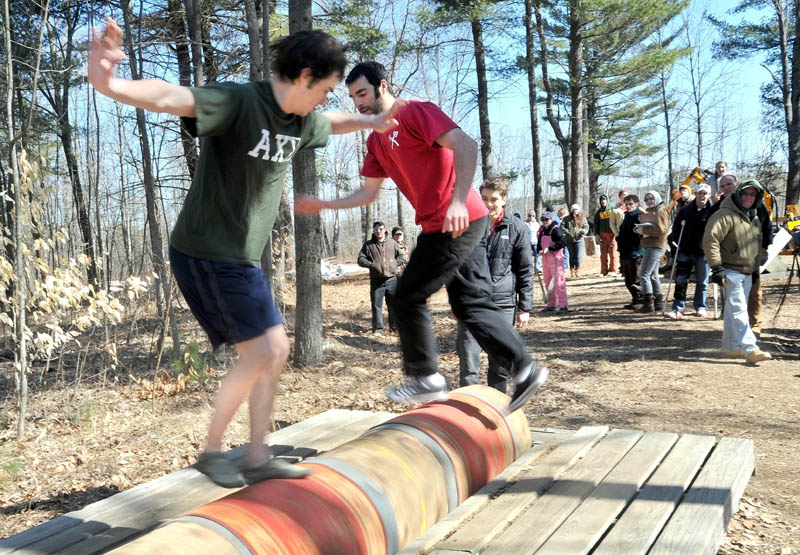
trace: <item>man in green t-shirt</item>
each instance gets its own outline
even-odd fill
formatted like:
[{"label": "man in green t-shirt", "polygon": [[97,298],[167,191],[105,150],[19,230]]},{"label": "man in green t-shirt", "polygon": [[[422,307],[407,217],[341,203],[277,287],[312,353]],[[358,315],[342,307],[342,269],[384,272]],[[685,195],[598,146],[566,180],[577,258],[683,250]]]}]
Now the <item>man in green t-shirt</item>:
[{"label": "man in green t-shirt", "polygon": [[[105,32],[94,36],[89,55],[88,78],[97,91],[117,101],[146,110],[180,116],[194,135],[205,137],[194,179],[169,240],[171,268],[185,299],[215,348],[224,342],[235,346],[240,357],[221,383],[204,450],[195,466],[220,486],[235,487],[272,477],[301,478],[308,471],[272,457],[265,441],[280,373],[289,355],[289,343],[280,314],[259,265],[260,258],[274,222],[289,161],[299,149],[325,146],[328,135],[368,129],[384,132],[398,125],[393,116],[402,105],[377,115],[314,113],[341,79],[346,63],[343,46],[328,34],[315,30],[298,32],[274,42],[270,53],[272,76],[268,81],[241,84],[221,83],[192,89],[155,79],[131,80],[115,77],[115,65],[123,59],[121,28],[108,17]],[[221,453],[223,432],[247,395],[251,424],[250,445],[242,471]]]}]

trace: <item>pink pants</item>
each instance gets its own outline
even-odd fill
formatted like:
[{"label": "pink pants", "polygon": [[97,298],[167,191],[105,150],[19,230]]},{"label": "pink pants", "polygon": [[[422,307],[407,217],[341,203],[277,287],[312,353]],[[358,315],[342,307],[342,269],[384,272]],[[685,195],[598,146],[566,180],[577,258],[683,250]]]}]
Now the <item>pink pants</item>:
[{"label": "pink pants", "polygon": [[[549,251],[542,256],[542,264],[545,287],[549,290],[553,280],[555,280],[550,298],[547,304],[548,308],[568,308],[566,284],[564,269],[564,259],[563,248],[554,252]],[[542,237],[542,248],[548,248],[545,242],[550,243],[550,237]]]}]

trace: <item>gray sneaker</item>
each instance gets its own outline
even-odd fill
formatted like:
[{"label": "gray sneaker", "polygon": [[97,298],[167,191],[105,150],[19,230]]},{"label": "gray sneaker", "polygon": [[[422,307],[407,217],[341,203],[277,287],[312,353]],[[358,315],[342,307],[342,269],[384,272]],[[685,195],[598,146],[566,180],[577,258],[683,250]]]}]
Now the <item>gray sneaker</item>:
[{"label": "gray sneaker", "polygon": [[246,483],[251,485],[260,481],[273,478],[292,479],[296,479],[303,478],[311,472],[308,468],[296,466],[285,459],[273,457],[265,462],[255,467],[247,468],[242,470],[242,474]]},{"label": "gray sneaker", "polygon": [[229,460],[221,452],[202,452],[194,466],[200,472],[206,476],[219,486],[227,488],[233,488],[245,486],[245,481],[236,464]]},{"label": "gray sneaker", "polygon": [[408,376],[404,384],[394,387],[390,387],[387,391],[387,397],[392,401],[397,403],[408,404],[418,402],[426,402],[447,399],[446,383],[444,379],[441,375],[435,374],[441,378],[441,385],[432,385],[429,377],[420,377]]}]

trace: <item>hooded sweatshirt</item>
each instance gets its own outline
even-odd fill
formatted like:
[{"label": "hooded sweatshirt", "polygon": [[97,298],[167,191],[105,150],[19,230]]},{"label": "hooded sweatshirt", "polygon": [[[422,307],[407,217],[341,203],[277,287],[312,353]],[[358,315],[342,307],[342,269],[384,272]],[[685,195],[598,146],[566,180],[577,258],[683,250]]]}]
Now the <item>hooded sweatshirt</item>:
[{"label": "hooded sweatshirt", "polygon": [[[594,227],[594,231],[596,234],[613,232],[611,225],[612,209],[611,205],[608,202],[608,197],[605,195],[600,195],[598,202],[598,208],[594,215],[593,221]],[[606,208],[601,207],[599,200],[606,199]]]},{"label": "hooded sweatshirt", "polygon": [[640,243],[641,248],[657,248],[662,249],[666,248],[670,225],[670,215],[658,191],[650,190],[645,195],[651,195],[655,198],[655,203],[653,207],[648,207],[645,213],[640,216],[639,221],[643,223],[648,222],[652,223],[652,226],[645,226],[643,229],[643,236]]},{"label": "hooded sweatshirt", "polygon": [[[762,243],[761,221],[758,216],[758,206],[763,200],[763,188],[757,180],[749,179],[740,183],[735,192],[721,202],[719,210],[711,216],[707,224],[703,239],[703,246],[708,264],[712,269],[721,267],[746,274],[752,273],[757,266],[759,250]],[[741,190],[752,187],[757,190],[757,197],[750,209],[744,209],[741,198]]]}]

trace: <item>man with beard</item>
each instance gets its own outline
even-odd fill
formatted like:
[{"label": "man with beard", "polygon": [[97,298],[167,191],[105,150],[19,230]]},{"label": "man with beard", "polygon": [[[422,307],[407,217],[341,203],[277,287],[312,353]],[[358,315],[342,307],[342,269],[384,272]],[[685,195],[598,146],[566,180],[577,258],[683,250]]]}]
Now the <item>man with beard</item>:
[{"label": "man with beard", "polygon": [[[365,178],[364,186],[347,197],[326,201],[312,197],[297,197],[294,208],[301,213],[314,213],[324,209],[352,208],[370,203],[375,199],[385,178],[390,177],[416,210],[416,223],[422,227],[416,246],[401,277],[393,300],[403,355],[404,384],[388,389],[389,400],[404,403],[440,399],[446,396],[446,380],[438,370],[436,343],[426,300],[444,285],[447,289],[452,312],[469,330],[482,348],[510,372],[514,387],[509,412],[519,409],[547,378],[548,370],[527,353],[520,335],[493,301],[486,247],[488,224],[487,209],[471,185],[476,166],[477,144],[433,103],[408,100],[406,107],[396,113],[399,127],[384,136],[372,133],[367,142],[367,153],[361,173]],[[354,67],[345,80],[357,110],[363,114],[376,114],[398,102],[392,95],[384,66],[376,62],[363,62]]]}]

